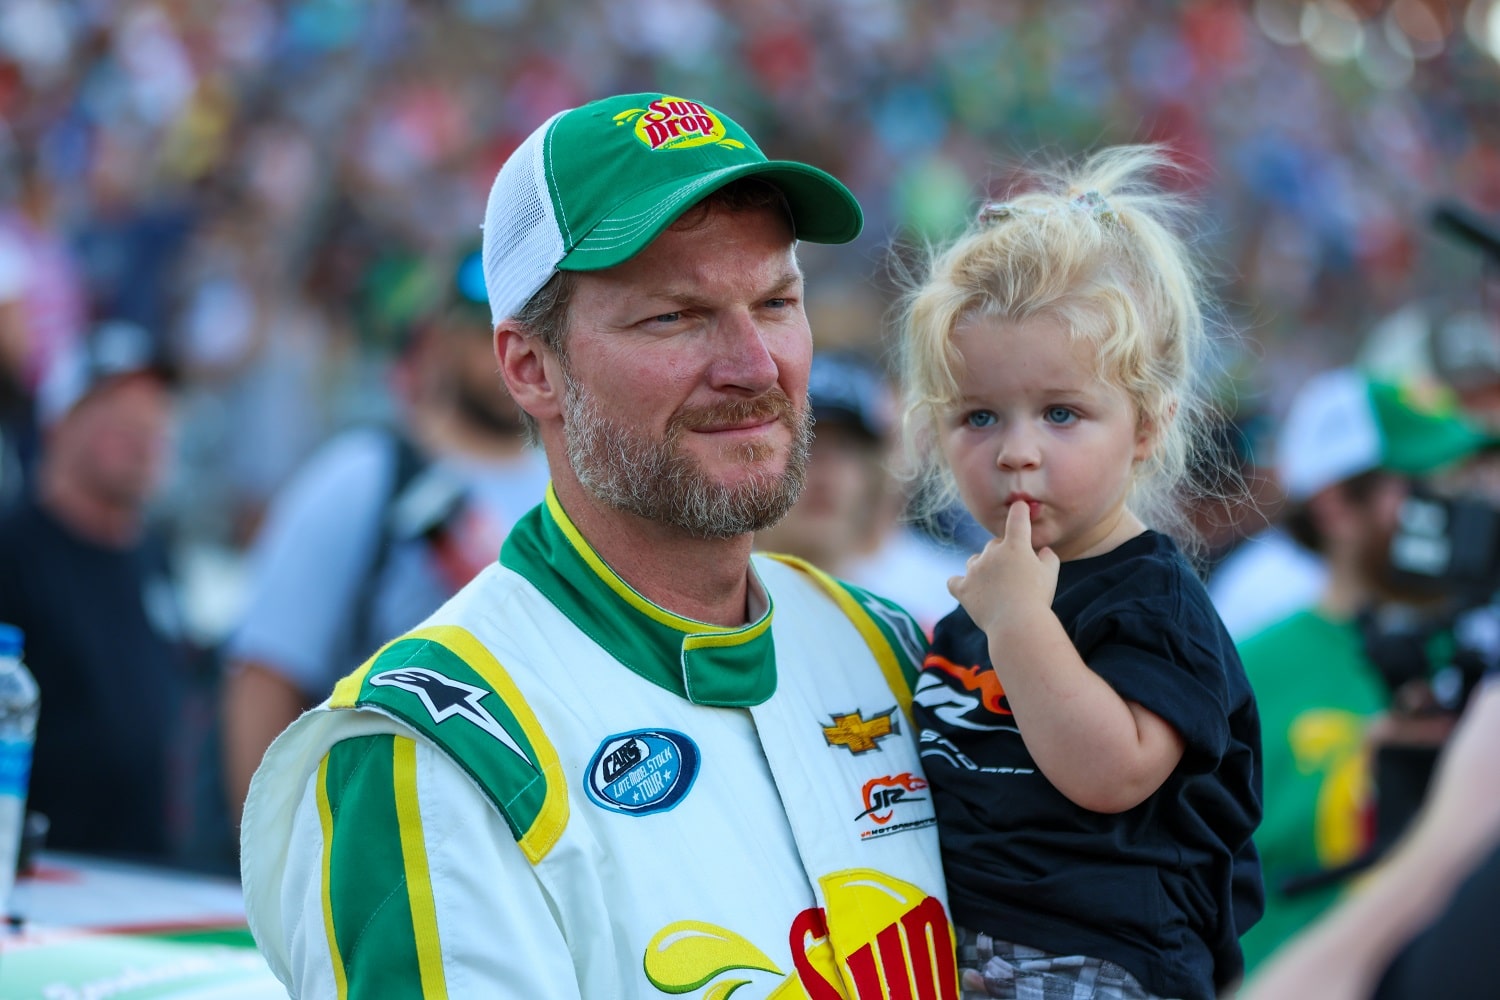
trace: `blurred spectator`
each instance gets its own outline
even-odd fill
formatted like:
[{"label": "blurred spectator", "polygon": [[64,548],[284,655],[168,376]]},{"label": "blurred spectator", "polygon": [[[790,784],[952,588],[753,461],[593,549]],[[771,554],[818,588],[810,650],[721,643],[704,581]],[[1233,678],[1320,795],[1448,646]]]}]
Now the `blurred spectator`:
[{"label": "blurred spectator", "polygon": [[756,548],[799,556],[828,572],[898,603],[927,631],[958,604],[947,591],[947,579],[964,572],[965,554],[941,546],[916,528],[901,521],[905,498],[889,468],[895,456],[895,401],[883,371],[871,360],[848,350],[815,354],[809,378],[809,393],[815,420],[815,434],[803,495],[781,522],[757,534]]},{"label": "blurred spectator", "polygon": [[[930,239],[970,217],[973,186],[993,182],[995,151],[1161,139],[1199,168],[1191,171],[1219,223],[1210,255],[1231,262],[1224,296],[1261,350],[1275,392],[1354,354],[1351,335],[1415,294],[1440,294],[1463,279],[1416,252],[1422,209],[1439,192],[1493,213],[1500,204],[1500,43],[1495,0],[1374,6],[1292,0],[1174,4],[1105,0],[1088,8],[1046,3],[909,5],[887,0],[812,0],[799,4],[687,0],[619,7],[592,0],[545,4],[476,0],[454,3],[231,0],[213,6],[134,0],[92,4],[15,0],[0,12],[0,158],[13,165],[0,189],[0,216],[46,243],[47,316],[78,312],[80,276],[94,300],[149,327],[168,316],[193,355],[183,481],[170,498],[191,530],[238,547],[290,470],[333,431],[370,416],[370,371],[386,363],[381,346],[354,333],[347,284],[314,279],[329,222],[351,200],[369,225],[364,262],[392,244],[427,253],[470,235],[498,161],[545,116],[595,93],[702,86],[789,153],[850,179],[868,215],[861,255],[803,250],[815,283],[891,292],[869,278],[888,241]],[[0,251],[0,302],[13,295],[16,254]],[[246,421],[265,426],[258,449],[233,446]],[[880,324],[869,324],[854,346],[880,352]]]},{"label": "blurred spectator", "polygon": [[[1205,477],[1217,475],[1221,481],[1205,483],[1207,498],[1194,506],[1194,520],[1208,545],[1205,573],[1209,595],[1231,636],[1238,640],[1261,630],[1265,626],[1313,603],[1327,576],[1318,556],[1289,537],[1278,523],[1285,499],[1268,457],[1269,418],[1262,412],[1253,412],[1235,421],[1225,421],[1216,436],[1216,455],[1211,451]],[[1235,470],[1226,482],[1218,470]]]},{"label": "blurred spectator", "polygon": [[185,640],[165,539],[147,517],[170,452],[173,377],[150,333],[132,324],[113,320],[98,327],[85,342],[59,359],[39,390],[38,407],[43,439],[34,491],[0,521],[0,618],[25,630],[26,658],[40,685],[42,703],[28,805],[50,817],[49,848],[168,860],[186,847],[193,784],[188,771],[198,747],[186,747],[194,662]]},{"label": "blurred spectator", "polygon": [[[1229,262],[1222,296],[1255,352],[1274,412],[1306,374],[1352,360],[1361,331],[1405,302],[1470,287],[1469,275],[1419,251],[1433,198],[1454,197],[1492,219],[1500,203],[1500,0],[1355,5],[1324,0],[1203,0],[1182,4],[1105,0],[1092,5],[854,0],[735,4],[714,0],[645,3],[375,0],[225,0],[218,2],[12,0],[0,4],[0,366],[16,373],[18,408],[0,416],[0,505],[33,451],[23,406],[47,360],[86,324],[81,304],[93,300],[174,338],[186,369],[178,473],[163,499],[194,552],[213,551],[233,566],[273,495],[314,448],[347,427],[387,416],[389,347],[362,319],[364,287],[390,288],[377,261],[469,239],[498,163],[543,118],[601,92],[708,90],[765,141],[850,181],[867,214],[856,254],[801,248],[811,287],[855,287],[887,301],[895,296],[878,267],[888,244],[930,239],[970,218],[975,184],[1005,185],[993,167],[997,153],[1160,139],[1186,160],[1216,223],[1206,255]],[[194,587],[191,603],[230,608],[235,587]],[[879,354],[882,325],[866,322],[847,345]],[[949,527],[965,548],[985,539],[962,519]],[[22,327],[20,315],[40,317],[40,335]]]},{"label": "blurred spectator", "polygon": [[1494,995],[1492,946],[1495,923],[1500,916],[1500,721],[1500,678],[1492,678],[1477,692],[1442,756],[1430,793],[1410,831],[1383,864],[1350,897],[1278,953],[1240,995],[1243,1000],[1425,1000],[1476,1000]]},{"label": "blurred spectator", "polygon": [[318,452],[275,500],[254,546],[254,578],[245,617],[229,643],[224,707],[228,795],[236,814],[253,772],[272,739],[388,639],[416,626],[497,555],[514,521],[541,500],[549,477],[544,455],[527,444],[520,415],[499,379],[478,251],[464,256],[452,273],[442,302],[411,336],[400,365],[398,393],[407,405],[403,427],[360,426],[343,433]]},{"label": "blurred spectator", "polygon": [[33,151],[9,149],[0,141],[0,510],[14,502],[28,490],[38,447],[32,400],[44,372],[79,339],[85,320],[85,290],[79,270],[58,229],[56,198],[52,181],[42,172]]},{"label": "blurred spectator", "polygon": [[[1494,993],[1487,948],[1500,907],[1500,782],[1495,781],[1500,759],[1500,674],[1491,655],[1488,678],[1467,702],[1459,728],[1444,747],[1431,785],[1411,827],[1372,874],[1362,879],[1343,902],[1276,952],[1243,994],[1246,1000],[1313,998],[1331,1000],[1482,997]],[[1379,326],[1362,352],[1364,363],[1441,383],[1453,391],[1462,410],[1492,433],[1500,427],[1500,301],[1482,292],[1478,302],[1436,302],[1402,308]],[[1404,718],[1398,704],[1388,717],[1371,726],[1378,800],[1400,799],[1390,787],[1388,760],[1401,761],[1435,754],[1433,747],[1384,743],[1430,721]],[[1440,205],[1433,216],[1437,228],[1500,263],[1500,226],[1460,205]],[[1492,623],[1495,612],[1492,580],[1477,591],[1478,607],[1459,594],[1451,641],[1450,663],[1480,647],[1459,618]],[[1466,463],[1446,486],[1493,503],[1500,494],[1492,449]],[[1383,804],[1376,817],[1377,835],[1391,810]]]},{"label": "blurred spectator", "polygon": [[1320,556],[1294,540],[1279,523],[1272,523],[1244,539],[1214,568],[1207,581],[1210,596],[1231,636],[1239,641],[1257,633],[1288,615],[1314,604],[1327,580],[1327,571]]},{"label": "blurred spectator", "polygon": [[1375,608],[1387,613],[1418,605],[1431,594],[1401,586],[1390,573],[1390,544],[1412,477],[1425,476],[1474,456],[1489,438],[1451,412],[1430,410],[1394,386],[1374,382],[1350,369],[1338,369],[1315,376],[1301,387],[1281,427],[1277,465],[1287,499],[1286,525],[1290,536],[1322,558],[1328,577],[1313,603],[1238,643],[1260,707],[1264,760],[1264,817],[1255,839],[1261,855],[1267,894],[1265,917],[1243,937],[1248,969],[1327,907],[1343,887],[1338,867],[1358,861],[1371,846],[1367,727],[1394,697],[1367,646],[1366,627]]},{"label": "blurred spectator", "polygon": [[87,320],[86,291],[77,261],[70,252],[62,232],[55,180],[46,174],[33,151],[22,151],[11,157],[12,164],[0,163],[0,171],[9,165],[12,175],[7,198],[0,202],[0,346],[9,363],[18,363],[23,386],[34,392],[45,372],[80,339]]},{"label": "blurred spectator", "polygon": [[1455,391],[1463,408],[1487,427],[1500,432],[1500,220],[1455,203],[1441,203],[1434,209],[1433,226],[1480,256],[1480,273],[1476,284],[1478,295],[1439,328],[1430,331],[1428,346],[1436,376]]}]

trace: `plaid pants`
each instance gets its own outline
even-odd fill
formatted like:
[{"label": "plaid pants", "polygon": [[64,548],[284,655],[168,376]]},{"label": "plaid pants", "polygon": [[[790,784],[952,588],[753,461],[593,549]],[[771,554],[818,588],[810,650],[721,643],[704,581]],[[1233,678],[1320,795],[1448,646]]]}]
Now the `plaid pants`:
[{"label": "plaid pants", "polygon": [[990,997],[1008,1000],[1160,1000],[1144,988],[1131,973],[1113,962],[1077,955],[1056,955],[1033,948],[991,938],[988,934],[957,928],[959,965],[963,1000],[985,1000]]}]

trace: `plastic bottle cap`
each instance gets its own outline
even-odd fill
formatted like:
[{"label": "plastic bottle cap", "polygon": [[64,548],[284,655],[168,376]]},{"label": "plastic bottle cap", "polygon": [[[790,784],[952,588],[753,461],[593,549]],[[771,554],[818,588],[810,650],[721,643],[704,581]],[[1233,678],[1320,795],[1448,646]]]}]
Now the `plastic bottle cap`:
[{"label": "plastic bottle cap", "polygon": [[24,643],[24,633],[19,627],[10,624],[0,623],[0,656],[18,656],[22,651]]}]

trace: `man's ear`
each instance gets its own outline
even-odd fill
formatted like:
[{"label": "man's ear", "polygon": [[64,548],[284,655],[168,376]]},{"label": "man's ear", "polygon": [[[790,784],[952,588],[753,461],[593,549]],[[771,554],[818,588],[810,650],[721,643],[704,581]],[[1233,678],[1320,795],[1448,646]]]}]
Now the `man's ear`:
[{"label": "man's ear", "polygon": [[540,422],[561,412],[561,386],[557,376],[556,357],[541,341],[511,319],[498,324],[495,331],[495,351],[500,373],[511,396],[522,409]]}]

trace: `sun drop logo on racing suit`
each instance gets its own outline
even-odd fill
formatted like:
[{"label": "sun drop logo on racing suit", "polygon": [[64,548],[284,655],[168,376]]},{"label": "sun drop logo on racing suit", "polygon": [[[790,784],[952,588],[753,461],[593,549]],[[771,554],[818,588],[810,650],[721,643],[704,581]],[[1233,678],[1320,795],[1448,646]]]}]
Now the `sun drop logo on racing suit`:
[{"label": "sun drop logo on racing suit", "polygon": [[811,907],[796,914],[788,931],[792,970],[782,969],[763,949],[732,930],[702,921],[681,919],[660,929],[648,943],[643,963],[647,979],[662,993],[722,999],[741,986],[770,990],[756,993],[782,1000],[884,1000],[901,997],[922,1000],[959,1000],[954,941],[950,921],[940,901],[911,884],[871,869],[852,869],[821,877],[827,908]]},{"label": "sun drop logo on racing suit", "polygon": [[699,753],[693,741],[683,734],[668,730],[641,730],[609,737],[603,741],[590,762],[585,778],[586,791],[591,799],[603,808],[629,815],[642,815],[671,809],[687,794],[698,773]]},{"label": "sun drop logo on racing suit", "polygon": [[635,137],[651,150],[688,148],[712,143],[742,150],[745,144],[727,137],[723,123],[714,112],[699,103],[672,96],[664,95],[653,101],[646,109],[629,109],[613,117],[617,125],[634,122]]}]

